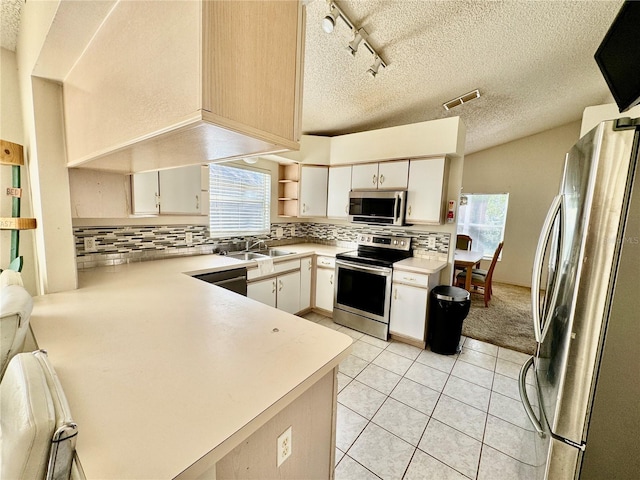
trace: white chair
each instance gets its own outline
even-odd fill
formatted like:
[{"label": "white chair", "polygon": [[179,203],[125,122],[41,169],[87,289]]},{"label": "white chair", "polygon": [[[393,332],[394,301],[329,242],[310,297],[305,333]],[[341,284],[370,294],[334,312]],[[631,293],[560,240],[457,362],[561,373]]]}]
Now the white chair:
[{"label": "white chair", "polygon": [[33,306],[33,301],[31,295],[20,285],[14,284],[5,286],[0,289],[0,380],[2,379],[8,364],[12,357],[22,351],[29,325],[29,321]]},{"label": "white chair", "polygon": [[0,430],[2,435],[0,465],[0,478],[7,480],[29,479],[38,480],[69,480],[74,457],[77,428],[71,417],[67,401],[57,376],[44,351],[37,351],[32,353],[21,353],[13,357],[0,384]]}]

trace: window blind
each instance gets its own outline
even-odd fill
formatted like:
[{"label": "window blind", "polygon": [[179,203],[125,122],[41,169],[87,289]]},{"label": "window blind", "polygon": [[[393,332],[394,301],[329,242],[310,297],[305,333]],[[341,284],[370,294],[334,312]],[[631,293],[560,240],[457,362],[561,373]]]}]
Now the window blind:
[{"label": "window blind", "polygon": [[270,230],[270,205],[271,177],[269,173],[219,164],[209,164],[210,225],[210,236],[217,237],[265,233]]}]

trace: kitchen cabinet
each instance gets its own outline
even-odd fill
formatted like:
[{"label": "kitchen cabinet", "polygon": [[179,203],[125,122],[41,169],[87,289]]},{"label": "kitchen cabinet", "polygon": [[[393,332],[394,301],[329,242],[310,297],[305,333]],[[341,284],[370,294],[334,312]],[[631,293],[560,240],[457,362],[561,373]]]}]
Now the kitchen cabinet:
[{"label": "kitchen cabinet", "polygon": [[348,218],[349,197],[349,193],[351,189],[351,176],[352,166],[339,166],[337,167],[329,167],[328,178],[327,216],[330,218]]},{"label": "kitchen cabinet", "polygon": [[247,274],[248,281],[247,286],[247,296],[260,302],[290,313],[296,313],[300,311],[301,263],[299,259],[294,260],[287,260],[279,262],[274,262],[274,272],[265,278],[261,277],[258,268],[254,268],[248,269]]},{"label": "kitchen cabinet", "polygon": [[299,184],[300,174],[300,168],[298,164],[291,164],[289,165],[279,165],[278,190],[278,215],[282,217],[298,217]]},{"label": "kitchen cabinet", "polygon": [[445,157],[440,158],[411,160],[409,168],[409,179],[407,196],[406,219],[407,223],[439,224],[443,223],[446,204],[446,187],[448,180],[448,163]]},{"label": "kitchen cabinet", "polygon": [[359,164],[353,165],[352,174],[352,189],[406,189],[408,176],[409,165],[409,161],[404,160],[402,161],[394,161],[365,164]]},{"label": "kitchen cabinet", "polygon": [[315,301],[315,307],[328,312],[333,312],[334,288],[335,259],[330,257],[318,256],[316,262],[316,278]]},{"label": "kitchen cabinet", "polygon": [[74,166],[127,173],[155,170],[213,160],[299,149],[305,19],[305,5],[297,0],[270,2],[228,2],[200,0],[185,2],[116,2],[63,82],[66,141],[68,167]]},{"label": "kitchen cabinet", "polygon": [[252,299],[281,310],[291,313],[296,313],[300,311],[300,271],[296,271],[263,280],[252,282],[247,284],[247,296]]},{"label": "kitchen cabinet", "polygon": [[302,165],[300,173],[300,184],[299,217],[327,217],[327,196],[328,174],[328,167],[324,166],[308,166]]},{"label": "kitchen cabinet", "polygon": [[423,348],[425,347],[427,328],[428,299],[430,290],[437,284],[437,275],[428,275],[408,271],[404,271],[394,268],[393,272],[389,330],[391,335],[399,339]]},{"label": "kitchen cabinet", "polygon": [[301,259],[300,278],[300,303],[299,307],[300,311],[305,311],[310,309],[312,305],[311,300],[312,275],[313,273],[313,257],[309,256]]},{"label": "kitchen cabinet", "polygon": [[202,190],[204,185],[202,177],[203,169],[200,165],[195,165],[153,172],[146,172],[132,175],[132,213],[137,214],[197,215],[202,214],[204,205],[208,204],[207,192]]}]

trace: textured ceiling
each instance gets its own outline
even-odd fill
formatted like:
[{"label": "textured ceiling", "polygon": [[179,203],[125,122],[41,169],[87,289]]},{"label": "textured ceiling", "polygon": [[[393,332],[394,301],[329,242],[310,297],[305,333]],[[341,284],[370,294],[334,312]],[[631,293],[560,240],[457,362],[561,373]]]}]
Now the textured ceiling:
[{"label": "textured ceiling", "polygon": [[16,47],[17,34],[19,29],[21,8],[25,1],[26,0],[1,0],[0,21],[0,45],[1,47],[11,51],[15,51]]},{"label": "textured ceiling", "polygon": [[[352,33],[340,20],[332,34],[325,34],[319,25],[328,10],[326,0],[311,0],[307,3],[307,16],[302,129],[305,134],[335,135],[456,116],[460,116],[467,128],[467,154],[580,119],[584,107],[613,101],[592,56],[622,4],[622,0],[572,1],[557,0],[528,1],[337,0],[338,4],[355,24],[368,30],[370,42],[389,65],[374,78],[365,72],[374,59],[362,44],[355,58],[345,50]],[[1,46],[14,51],[23,0],[2,0]],[[481,98],[446,112],[441,104],[477,88],[481,91]]]},{"label": "textured ceiling", "polygon": [[[352,34],[346,25],[339,20],[333,33],[327,35],[321,28],[321,21],[328,11],[326,0],[314,0],[307,5],[307,19],[303,108],[303,131],[310,134],[335,135],[437,119],[452,116],[460,116],[467,128],[467,153],[483,149],[580,119],[586,106],[614,101],[592,57],[623,1],[507,1],[353,0],[336,2],[355,25],[364,27],[369,34],[369,41],[389,65],[374,78],[365,72],[372,62],[372,56],[362,45],[354,58],[345,50]],[[446,112],[441,104],[477,88],[481,90],[481,98]]]}]

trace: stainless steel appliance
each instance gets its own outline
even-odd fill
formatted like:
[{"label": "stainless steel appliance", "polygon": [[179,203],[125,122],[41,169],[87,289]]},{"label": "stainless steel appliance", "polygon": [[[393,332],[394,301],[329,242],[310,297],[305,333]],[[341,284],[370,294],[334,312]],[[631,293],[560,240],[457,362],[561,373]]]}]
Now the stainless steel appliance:
[{"label": "stainless steel appliance", "polygon": [[[640,119],[631,120],[627,118],[602,123],[582,138],[567,154],[560,190],[546,218],[535,256],[532,289],[534,328],[538,344],[536,355],[523,366],[520,376],[520,393],[525,408],[537,432],[537,478],[550,480],[637,479],[640,471],[640,189],[639,169]],[[536,413],[525,391],[525,376],[530,367],[534,370],[539,403]],[[540,285],[546,284],[544,296],[540,297]]]},{"label": "stainless steel appliance", "polygon": [[393,263],[411,256],[411,237],[404,237],[373,235],[359,235],[357,250],[336,255],[333,321],[337,323],[384,340],[388,338],[389,319],[391,295],[392,267]]},{"label": "stainless steel appliance", "polygon": [[356,223],[374,224],[395,225],[403,225],[405,220],[406,200],[406,191],[362,190],[352,190],[349,195],[349,218],[351,222]]},{"label": "stainless steel appliance", "polygon": [[221,271],[196,275],[193,276],[198,279],[221,287],[247,297],[247,269],[243,267]]}]

